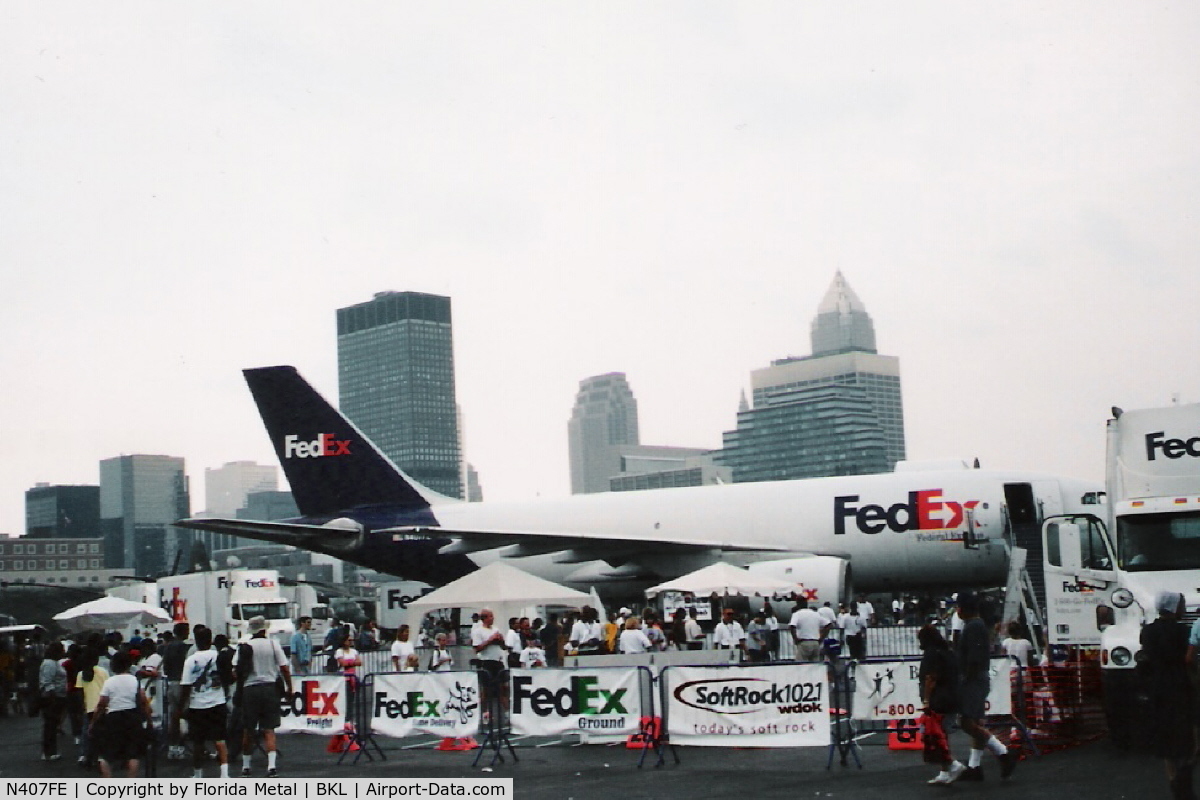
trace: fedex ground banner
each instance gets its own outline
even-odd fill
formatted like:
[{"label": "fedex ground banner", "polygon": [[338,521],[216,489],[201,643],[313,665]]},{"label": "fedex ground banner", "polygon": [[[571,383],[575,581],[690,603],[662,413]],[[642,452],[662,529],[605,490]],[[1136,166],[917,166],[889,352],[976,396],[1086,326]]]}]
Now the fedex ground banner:
[{"label": "fedex ground banner", "polygon": [[830,742],[829,691],[825,664],[790,664],[747,668],[669,667],[661,674],[666,683],[668,731],[672,742],[683,745],[760,747],[823,746]]},{"label": "fedex ground banner", "polygon": [[[861,720],[879,720],[908,719],[920,717],[922,705],[918,675],[920,661],[865,662],[856,667],[853,718]],[[1010,672],[1011,658],[992,658],[989,674],[990,686],[986,709],[989,715],[1011,715]]]},{"label": "fedex ground banner", "polygon": [[558,735],[581,732],[625,735],[638,732],[643,714],[639,686],[639,668],[590,669],[583,667],[569,670],[511,670],[511,728],[514,733],[525,735]]},{"label": "fedex ground banner", "polygon": [[277,733],[311,733],[327,735],[343,733],[347,704],[346,679],[340,675],[323,675],[319,676],[299,676],[292,678],[293,691],[290,696],[285,693],[281,700],[281,726],[277,729]]},{"label": "fedex ground banner", "polygon": [[478,733],[481,713],[478,675],[468,672],[377,674],[374,679],[371,719],[371,731],[396,738],[422,733],[445,737],[471,737]]}]

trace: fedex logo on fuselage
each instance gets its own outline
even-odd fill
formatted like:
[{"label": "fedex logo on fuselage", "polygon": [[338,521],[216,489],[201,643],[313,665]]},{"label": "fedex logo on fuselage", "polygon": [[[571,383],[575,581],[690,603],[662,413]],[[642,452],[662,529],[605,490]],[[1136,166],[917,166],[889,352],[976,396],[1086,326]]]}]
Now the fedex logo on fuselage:
[{"label": "fedex logo on fuselage", "polygon": [[284,436],[284,458],[310,458],[330,456],[346,456],[351,455],[350,446],[351,440],[338,440],[332,433],[319,433],[316,438],[310,441],[301,441],[298,435],[292,434]]},{"label": "fedex logo on fuselage", "polygon": [[852,519],[858,530],[865,534],[875,534],[887,529],[897,532],[916,530],[950,530],[958,528],[964,520],[966,511],[974,509],[981,501],[973,500],[961,503],[942,499],[941,488],[908,492],[908,501],[886,507],[874,504],[858,505],[861,498],[857,495],[835,496],[834,501],[834,518],[835,534],[845,534],[847,519]]}]

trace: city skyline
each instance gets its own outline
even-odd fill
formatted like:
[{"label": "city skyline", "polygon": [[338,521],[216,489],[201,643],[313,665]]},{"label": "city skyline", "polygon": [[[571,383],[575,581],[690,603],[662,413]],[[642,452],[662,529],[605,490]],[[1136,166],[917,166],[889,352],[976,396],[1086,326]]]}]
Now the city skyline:
[{"label": "city skyline", "polygon": [[920,461],[951,458],[1100,480],[1108,410],[1200,401],[1200,377],[1188,369],[1200,332],[1186,299],[1200,291],[1200,152],[1200,55],[1194,45],[1200,6],[1170,1],[1150,8],[1103,0],[1083,5],[921,3],[873,10],[774,3],[752,6],[475,7],[465,16],[435,7],[310,8],[311,13],[146,6],[144,15],[79,4],[10,7],[0,31],[0,141],[8,155],[0,189],[7,311],[0,319],[5,461],[0,466],[0,532],[24,532],[24,492],[38,484],[98,484],[99,461],[128,453],[181,456],[192,476],[235,459],[276,464],[240,370],[292,363],[329,399],[338,393],[334,312],[392,287],[454,297],[454,353],[468,459],[481,473],[489,502],[570,494],[565,424],[580,377],[622,371],[638,394],[641,440],[718,448],[752,372],[782,354],[806,352],[814,303],[840,268],[870,311],[883,349],[903,360],[907,458]]}]

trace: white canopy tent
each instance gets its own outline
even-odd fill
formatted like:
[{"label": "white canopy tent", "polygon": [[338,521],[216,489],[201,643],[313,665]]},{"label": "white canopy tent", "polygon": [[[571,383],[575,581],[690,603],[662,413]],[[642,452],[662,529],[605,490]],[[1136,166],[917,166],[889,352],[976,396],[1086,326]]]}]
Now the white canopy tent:
[{"label": "white canopy tent", "polygon": [[700,597],[706,597],[715,593],[721,596],[734,595],[756,595],[768,598],[776,594],[787,594],[797,591],[798,587],[796,583],[760,574],[723,562],[718,562],[688,574],[647,589],[646,595],[649,599],[661,593],[670,592],[688,593]]},{"label": "white canopy tent", "polygon": [[504,562],[494,562],[408,604],[408,611],[416,616],[412,624],[424,614],[438,609],[459,608],[475,611],[485,607],[493,610],[499,627],[506,630],[508,617],[521,616],[524,610],[534,607],[557,606],[580,607],[593,603],[590,595],[534,576]]},{"label": "white canopy tent", "polygon": [[106,596],[101,598],[80,604],[56,615],[52,618],[69,631],[76,632],[92,630],[116,630],[132,624],[149,625],[170,622],[171,616],[158,607],[132,601],[113,596]]}]

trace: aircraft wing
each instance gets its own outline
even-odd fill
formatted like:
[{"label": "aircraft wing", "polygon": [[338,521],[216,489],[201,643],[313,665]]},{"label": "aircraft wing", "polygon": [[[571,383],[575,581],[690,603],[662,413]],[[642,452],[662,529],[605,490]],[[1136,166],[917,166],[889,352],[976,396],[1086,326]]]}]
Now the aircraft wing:
[{"label": "aircraft wing", "polygon": [[677,537],[655,538],[638,535],[621,536],[617,535],[585,536],[578,533],[489,530],[469,530],[427,526],[400,526],[381,530],[376,533],[392,536],[397,541],[409,538],[450,538],[452,542],[441,547],[439,551],[442,555],[471,553],[502,548],[501,555],[510,558],[556,553],[555,561],[559,563],[579,563],[598,560],[610,563],[621,563],[639,555],[662,555],[695,553],[714,550],[750,552],[789,552],[781,547],[754,542],[724,542],[712,540],[682,540]]},{"label": "aircraft wing", "polygon": [[315,525],[285,522],[274,522],[221,518],[192,518],[175,522],[177,527],[215,532],[322,551],[334,551],[356,547],[361,541],[363,529],[348,519],[343,525],[338,521],[321,525]]}]

